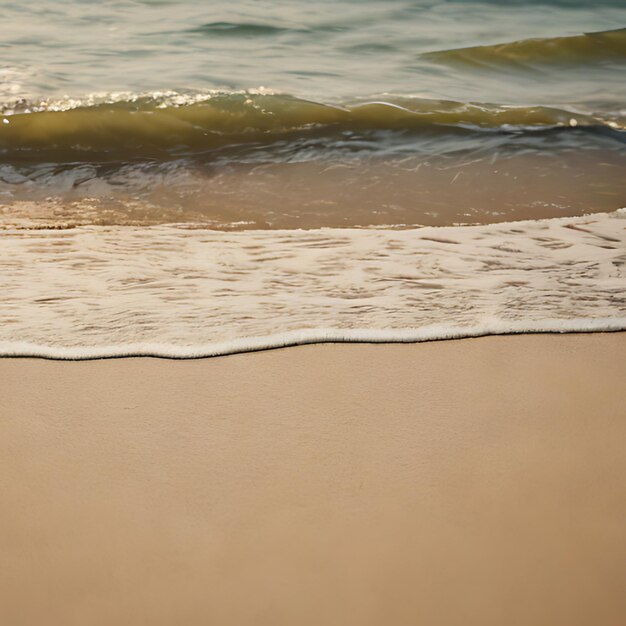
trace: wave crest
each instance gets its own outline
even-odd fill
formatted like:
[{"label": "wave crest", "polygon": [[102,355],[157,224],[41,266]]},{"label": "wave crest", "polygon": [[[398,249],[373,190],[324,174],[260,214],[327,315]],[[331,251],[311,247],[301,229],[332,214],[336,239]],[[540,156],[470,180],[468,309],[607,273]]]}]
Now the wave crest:
[{"label": "wave crest", "polygon": [[542,106],[516,107],[392,96],[384,101],[358,101],[342,104],[329,104],[283,95],[249,92],[228,93],[186,95],[174,94],[130,97],[87,103],[78,100],[61,103],[22,103],[21,108],[6,109],[0,119],[0,154],[7,161],[16,160],[70,162],[86,158],[112,160],[135,158],[162,158],[198,153],[232,144],[272,142],[317,134],[358,132],[383,129],[387,130],[440,132],[490,130],[498,129],[507,131],[576,126],[601,127],[609,132],[623,130],[623,121]]},{"label": "wave crest", "polygon": [[626,28],[615,30],[590,33],[573,36],[524,40],[492,45],[470,47],[425,53],[421,57],[444,63],[485,68],[502,66],[531,68],[540,64],[553,64],[575,66],[614,61],[626,61]]}]

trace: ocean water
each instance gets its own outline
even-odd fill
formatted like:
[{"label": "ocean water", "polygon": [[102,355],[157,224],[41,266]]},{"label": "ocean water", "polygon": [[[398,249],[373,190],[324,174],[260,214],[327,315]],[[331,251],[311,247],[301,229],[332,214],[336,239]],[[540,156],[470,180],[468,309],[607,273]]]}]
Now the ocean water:
[{"label": "ocean water", "polygon": [[6,354],[26,345],[56,350],[148,345],[184,346],[188,353],[215,353],[216,347],[287,332],[310,336],[431,337],[529,328],[572,329],[620,327],[625,317],[624,221],[618,209],[626,205],[626,6],[623,1],[535,0],[502,2],[414,0],[267,1],[135,0],[43,0],[37,3],[0,2],[0,289],[0,341]]}]

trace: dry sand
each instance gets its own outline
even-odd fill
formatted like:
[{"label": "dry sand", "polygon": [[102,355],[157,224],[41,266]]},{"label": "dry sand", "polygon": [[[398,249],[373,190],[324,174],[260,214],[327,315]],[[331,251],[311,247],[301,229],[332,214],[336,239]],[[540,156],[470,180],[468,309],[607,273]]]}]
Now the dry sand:
[{"label": "dry sand", "polygon": [[625,622],[626,608],[626,333],[585,335],[494,337],[413,345],[319,345],[195,361],[128,359],[76,363],[21,359],[0,360],[0,624],[9,626],[304,625],[614,626]]}]

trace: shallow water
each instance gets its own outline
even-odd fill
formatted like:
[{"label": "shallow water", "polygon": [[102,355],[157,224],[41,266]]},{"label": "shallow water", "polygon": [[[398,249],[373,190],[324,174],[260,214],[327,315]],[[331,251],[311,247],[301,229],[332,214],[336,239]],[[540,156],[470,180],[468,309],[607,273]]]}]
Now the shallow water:
[{"label": "shallow water", "polygon": [[626,211],[586,217],[400,231],[339,229],[250,231],[233,233],[168,226],[144,227],[83,227],[54,231],[13,231],[3,235],[5,255],[0,259],[0,355],[90,358],[136,354],[178,357],[195,357],[322,341],[414,341],[504,333],[626,330]]},{"label": "shallow water", "polygon": [[407,341],[508,332],[617,330],[626,328],[626,234],[623,207],[626,203],[626,5],[622,2],[537,1],[485,2],[406,0],[279,1],[121,0],[110,2],[46,0],[37,4],[2,2],[0,46],[0,354],[79,357],[151,354],[186,357],[324,340]]},{"label": "shallow water", "polygon": [[[106,3],[89,0],[41,0],[36,7],[17,1],[2,2],[3,91],[8,97],[45,98],[80,97],[95,92],[222,89],[227,91],[262,87],[325,101],[385,92],[415,95],[421,97],[523,104],[533,101],[553,104],[596,101],[610,76],[616,77],[612,63],[623,61],[623,44],[616,52],[571,54],[582,46],[575,42],[564,56],[554,55],[553,45],[530,46],[535,54],[526,53],[527,64],[481,63],[482,78],[455,64],[436,64],[426,53],[535,38],[550,39],[626,27],[626,11],[621,0],[486,2],[419,0],[323,0],[313,3],[300,0],[251,1],[157,0],[114,0]],[[625,86],[611,85],[623,97]],[[580,64],[597,66],[591,72]]]},{"label": "shallow water", "polygon": [[274,2],[124,1],[101,3],[74,0],[38,3],[37,11],[22,3],[3,3],[0,42],[0,199],[2,227],[58,227],[81,224],[155,224],[181,221],[220,229],[443,225],[548,217],[614,210],[624,205],[626,29],[626,9],[622,2],[530,2],[494,3],[408,1]]}]

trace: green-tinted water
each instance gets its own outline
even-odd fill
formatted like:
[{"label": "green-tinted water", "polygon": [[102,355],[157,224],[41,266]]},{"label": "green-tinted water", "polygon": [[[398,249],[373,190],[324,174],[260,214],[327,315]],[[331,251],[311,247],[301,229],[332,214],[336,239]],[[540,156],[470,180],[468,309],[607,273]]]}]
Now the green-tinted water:
[{"label": "green-tinted water", "polygon": [[195,221],[221,228],[241,224],[259,227],[477,222],[614,209],[624,204],[626,61],[626,8],[623,2],[475,2],[414,0],[225,2],[147,0],[91,1],[4,2],[0,8],[0,201],[6,224],[28,221],[44,199],[56,208],[45,218],[105,223]]}]

